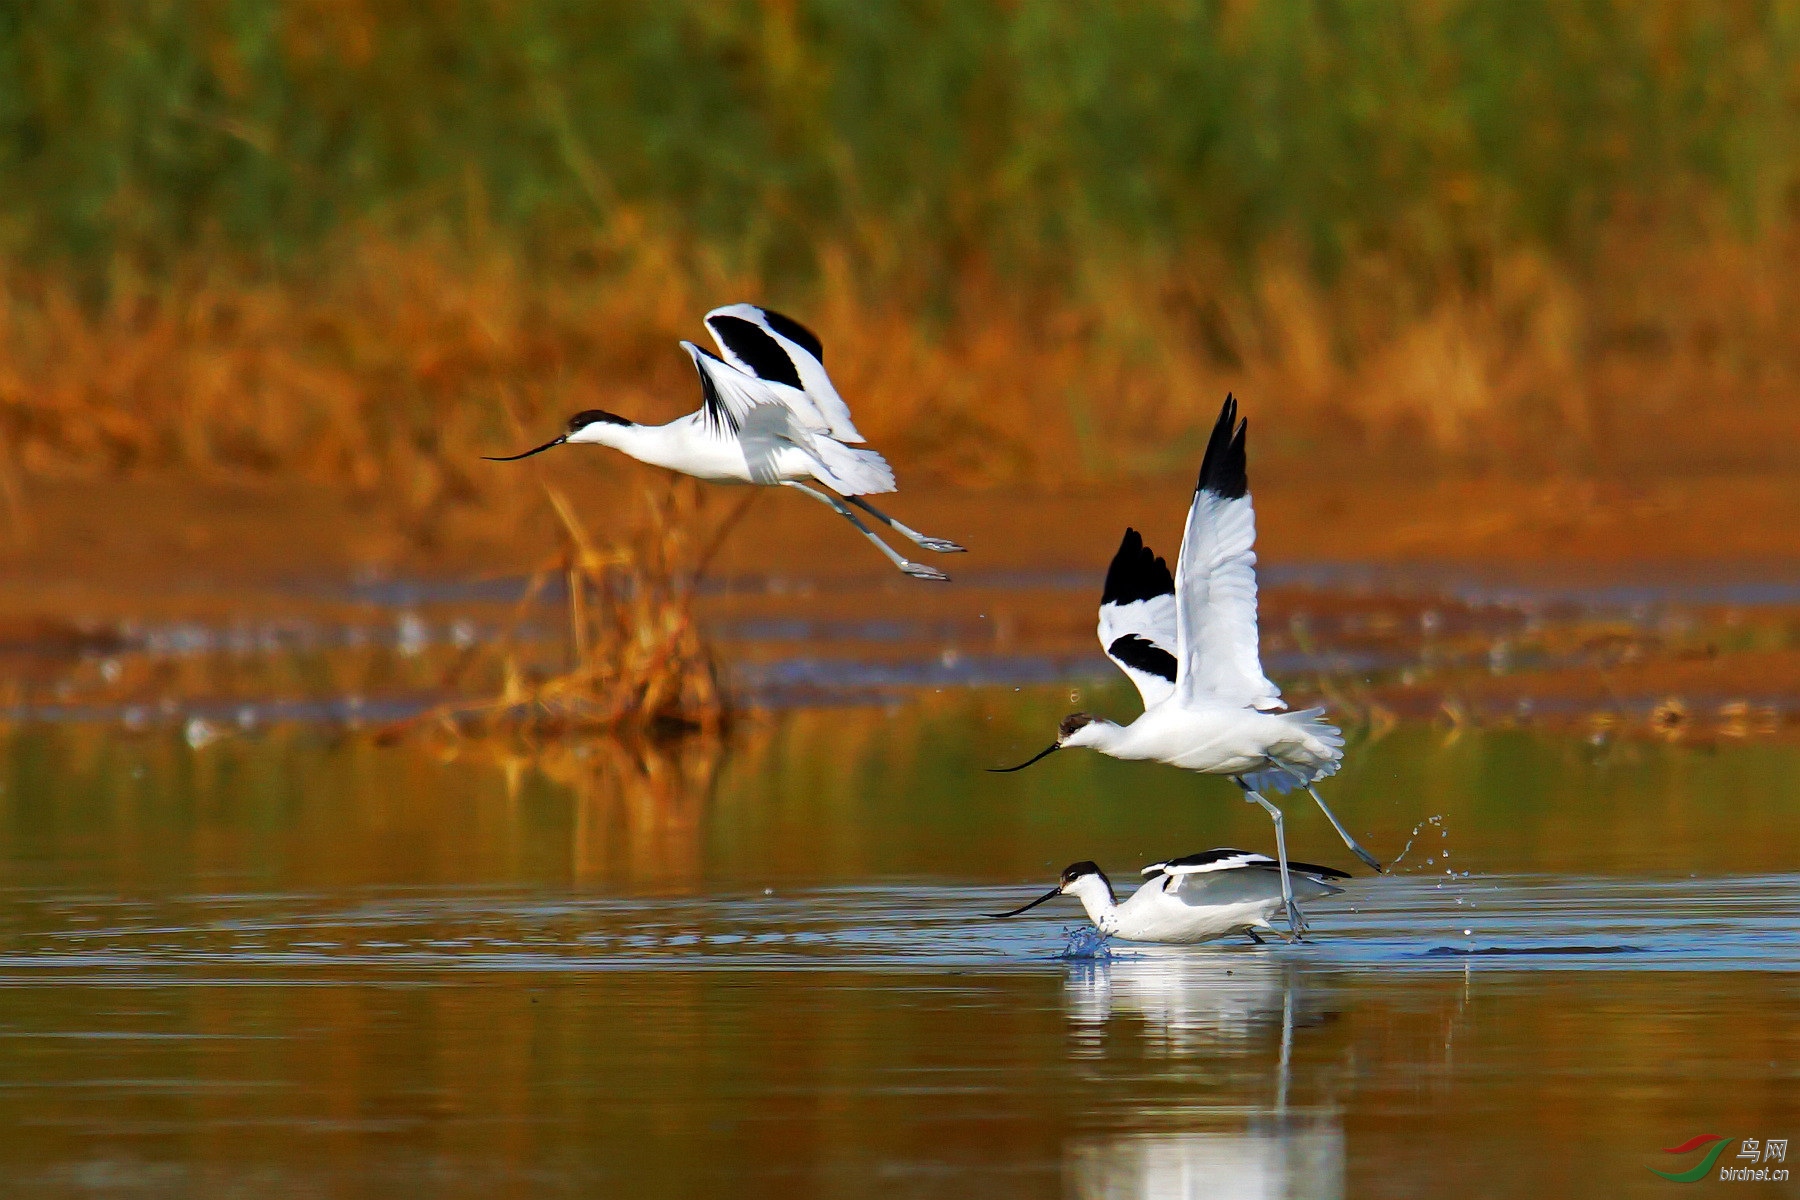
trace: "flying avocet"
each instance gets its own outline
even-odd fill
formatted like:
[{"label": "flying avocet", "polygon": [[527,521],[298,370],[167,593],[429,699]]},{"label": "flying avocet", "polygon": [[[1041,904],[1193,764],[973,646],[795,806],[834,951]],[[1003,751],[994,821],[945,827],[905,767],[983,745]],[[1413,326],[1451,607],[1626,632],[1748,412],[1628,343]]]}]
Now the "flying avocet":
[{"label": "flying avocet", "polygon": [[[845,505],[846,500],[916,545],[938,553],[962,552],[963,547],[948,540],[926,536],[891,518],[860,497],[896,491],[893,472],[884,458],[874,450],[847,445],[865,441],[823,366],[821,341],[801,323],[771,310],[742,302],[709,311],[704,320],[723,358],[687,341],[681,342],[698,369],[703,396],[701,409],[663,425],[646,426],[600,409],[572,415],[563,434],[535,449],[489,461],[515,461],[564,444],[598,444],[613,447],[640,461],[709,481],[792,487],[822,502],[849,521],[907,575],[944,582],[948,575],[896,553]],[[808,486],[809,481],[833,489],[838,497]]]},{"label": "flying avocet", "polygon": [[1279,689],[1263,674],[1259,658],[1254,514],[1247,487],[1246,422],[1238,423],[1236,401],[1228,394],[1210,437],[1187,520],[1176,575],[1128,528],[1106,574],[1097,633],[1106,653],[1135,684],[1146,707],[1136,720],[1125,726],[1083,712],[1061,721],[1056,742],[1027,761],[998,771],[1018,771],[1064,746],[1089,747],[1118,759],[1158,761],[1193,771],[1232,777],[1248,799],[1265,809],[1274,822],[1284,904],[1293,933],[1305,931],[1290,885],[1281,810],[1260,793],[1306,787],[1349,848],[1377,872],[1381,864],[1355,841],[1311,785],[1339,769],[1344,739],[1319,707],[1286,713]]},{"label": "flying avocet", "polygon": [[1265,855],[1222,847],[1143,867],[1144,882],[1124,903],[1119,903],[1109,878],[1091,860],[1072,864],[1063,871],[1058,887],[1010,912],[987,914],[995,918],[1013,917],[1061,895],[1075,895],[1100,933],[1130,941],[1167,944],[1195,944],[1242,932],[1260,944],[1259,929],[1278,933],[1269,920],[1293,896],[1310,900],[1342,892],[1325,880],[1349,878],[1346,871],[1298,862],[1286,864],[1286,879],[1281,864]]}]

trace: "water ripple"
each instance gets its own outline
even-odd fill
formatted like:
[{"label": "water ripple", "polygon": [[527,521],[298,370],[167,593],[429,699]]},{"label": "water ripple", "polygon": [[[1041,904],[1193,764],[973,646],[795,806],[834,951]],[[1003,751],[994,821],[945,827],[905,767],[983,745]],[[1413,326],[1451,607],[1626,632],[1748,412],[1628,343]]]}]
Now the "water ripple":
[{"label": "water ripple", "polygon": [[[16,891],[10,895],[12,919],[0,953],[0,982],[67,982],[72,974],[97,982],[327,981],[336,976],[602,971],[847,969],[905,972],[1051,970],[1078,944],[1087,956],[1129,954],[1141,948],[1115,942],[1097,951],[1074,911],[999,922],[978,915],[1011,898],[1016,888],[897,883],[780,894],[734,893],[671,897],[528,896],[487,889],[369,894],[353,904],[322,896],[195,896],[154,908],[105,898]],[[1678,880],[1561,876],[1391,877],[1356,881],[1342,897],[1314,906],[1314,940],[1298,946],[1221,943],[1179,951],[1198,956],[1262,956],[1347,969],[1525,971],[1563,970],[1800,971],[1800,929],[1791,918],[1800,895],[1800,874]]]}]

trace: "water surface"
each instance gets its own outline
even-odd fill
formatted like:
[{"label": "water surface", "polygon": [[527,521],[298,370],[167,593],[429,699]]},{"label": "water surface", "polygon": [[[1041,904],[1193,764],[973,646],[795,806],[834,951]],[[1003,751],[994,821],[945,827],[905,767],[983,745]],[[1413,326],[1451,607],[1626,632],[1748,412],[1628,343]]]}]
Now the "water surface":
[{"label": "water surface", "polygon": [[[1398,1196],[1650,1193],[1672,1147],[1699,1133],[1781,1138],[1796,1124],[1800,999],[1800,751],[1778,739],[1686,745],[1539,731],[1401,727],[1361,734],[1330,795],[1343,818],[1397,869],[1315,907],[1316,939],[1306,946],[1131,948],[1065,957],[1078,910],[1046,906],[1010,923],[978,916],[1036,893],[1070,860],[1096,858],[1122,883],[1141,862],[1214,845],[1264,846],[1269,826],[1223,782],[1069,753],[1003,779],[978,770],[1038,744],[1072,701],[1109,711],[1129,696],[1059,687],[918,693],[896,706],[805,710],[764,718],[724,743],[663,748],[602,742],[541,753],[383,747],[318,726],[257,730],[192,745],[181,729],[69,724],[23,726],[0,747],[0,1119],[0,1172],[20,1196],[589,1196],[593,1195]],[[1295,856],[1354,866],[1317,812],[1289,804]]]}]

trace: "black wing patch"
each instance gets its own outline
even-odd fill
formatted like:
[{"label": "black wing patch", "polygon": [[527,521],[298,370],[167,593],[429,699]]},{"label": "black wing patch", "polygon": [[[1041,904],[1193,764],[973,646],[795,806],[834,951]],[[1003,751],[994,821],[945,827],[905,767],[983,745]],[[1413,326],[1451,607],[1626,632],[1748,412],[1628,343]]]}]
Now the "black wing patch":
[{"label": "black wing patch", "polygon": [[[1165,868],[1178,867],[1197,867],[1234,859],[1250,858],[1251,853],[1236,848],[1218,848],[1194,853],[1171,859],[1161,865]],[[1269,860],[1269,865],[1274,865],[1273,860]]]},{"label": "black wing patch", "polygon": [[738,317],[723,315],[709,318],[708,323],[723,343],[761,379],[802,389],[803,385],[796,367],[780,344],[757,324]]},{"label": "black wing patch", "polygon": [[[1230,848],[1220,848],[1186,855],[1157,865],[1160,870],[1184,867],[1200,867],[1233,859],[1251,858],[1251,852]],[[1288,865],[1290,873],[1333,879],[1347,879],[1352,877],[1348,872],[1336,868],[1290,860]],[[1256,855],[1255,860],[1242,864],[1246,869],[1278,870],[1278,862],[1266,856]]]},{"label": "black wing patch", "polygon": [[1224,499],[1233,499],[1245,496],[1248,490],[1246,445],[1247,421],[1239,422],[1237,404],[1233,396],[1228,393],[1209,439],[1195,490],[1210,492]]},{"label": "black wing patch", "polygon": [[1128,528],[1107,572],[1101,604],[1126,604],[1173,594],[1175,590],[1174,579],[1164,559],[1155,555],[1144,543],[1138,531]]},{"label": "black wing patch", "polygon": [[797,321],[773,310],[763,309],[764,317],[771,329],[807,351],[823,365],[823,352],[822,343],[812,331]]},{"label": "black wing patch", "polygon": [[[738,421],[723,400],[711,375],[701,364],[696,363],[703,389],[702,413],[704,422],[715,434],[736,436],[741,430]],[[721,366],[730,369],[721,359],[696,345],[696,350]]]},{"label": "black wing patch", "polygon": [[1291,873],[1295,873],[1323,878],[1342,879],[1348,879],[1352,877],[1349,872],[1335,868],[1290,860],[1288,865]]},{"label": "black wing patch", "polygon": [[1157,676],[1171,683],[1175,682],[1177,675],[1177,661],[1171,653],[1152,642],[1135,634],[1118,637],[1107,649],[1108,655],[1125,666]]}]

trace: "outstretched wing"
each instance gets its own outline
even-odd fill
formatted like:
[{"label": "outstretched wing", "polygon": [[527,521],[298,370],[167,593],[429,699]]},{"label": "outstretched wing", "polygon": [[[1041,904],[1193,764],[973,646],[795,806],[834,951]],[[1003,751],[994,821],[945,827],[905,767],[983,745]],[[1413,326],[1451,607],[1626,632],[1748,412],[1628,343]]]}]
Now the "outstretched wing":
[{"label": "outstretched wing", "polygon": [[795,389],[765,381],[734,366],[692,342],[680,343],[693,359],[702,383],[703,397],[701,412],[702,424],[717,437],[740,438],[746,418],[754,409],[770,407],[778,408],[803,430],[807,427],[796,409],[796,402],[811,407],[802,394]]},{"label": "outstretched wing", "polygon": [[777,395],[793,407],[802,424],[812,432],[826,434],[841,442],[859,443],[865,440],[854,425],[848,408],[836,390],[822,362],[823,347],[818,338],[807,328],[785,315],[744,302],[714,309],[704,319],[725,360],[748,375],[784,390]]},{"label": "outstretched wing", "polygon": [[[1267,855],[1222,847],[1143,867],[1147,887],[1160,878],[1162,889],[1190,905],[1209,906],[1273,899],[1280,897],[1279,863]],[[1297,894],[1306,899],[1342,891],[1324,880],[1350,878],[1348,873],[1332,867],[1290,861],[1289,869]]]},{"label": "outstretched wing", "polygon": [[743,451],[752,482],[772,484],[779,481],[778,456],[784,448],[795,448],[811,458],[814,478],[847,496],[894,491],[893,472],[881,455],[871,449],[845,446],[829,435],[807,427],[796,403],[809,405],[803,395],[783,385],[772,384],[744,372],[690,342],[681,343],[695,362],[703,387],[700,426],[714,436],[735,441]]},{"label": "outstretched wing", "polygon": [[1263,854],[1230,848],[1216,848],[1145,866],[1140,873],[1146,877],[1164,874],[1180,876],[1185,875],[1211,873],[1252,866],[1278,867],[1278,861]]},{"label": "outstretched wing", "polygon": [[1279,689],[1263,674],[1259,657],[1254,513],[1248,492],[1245,441],[1248,422],[1238,422],[1236,401],[1228,394],[1211,435],[1188,516],[1176,575],[1178,640],[1176,693],[1184,703],[1207,699],[1264,710],[1284,709]]},{"label": "outstretched wing", "polygon": [[1175,606],[1175,584],[1165,561],[1146,547],[1137,531],[1128,528],[1107,572],[1099,614],[1098,635],[1105,654],[1135,683],[1147,710],[1175,693],[1177,632]]}]

